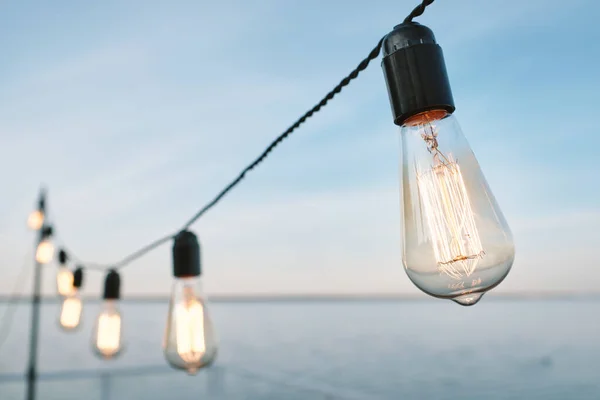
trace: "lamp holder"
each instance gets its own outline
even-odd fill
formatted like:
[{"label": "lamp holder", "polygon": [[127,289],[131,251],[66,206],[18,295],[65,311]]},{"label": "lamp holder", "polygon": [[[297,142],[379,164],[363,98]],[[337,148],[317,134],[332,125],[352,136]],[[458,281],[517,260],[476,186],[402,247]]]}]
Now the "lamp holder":
[{"label": "lamp holder", "polygon": [[185,229],[175,236],[172,252],[173,256],[173,275],[178,278],[192,277],[201,275],[201,265],[200,246],[197,238],[195,234]]},{"label": "lamp holder", "polygon": [[116,270],[112,269],[108,273],[105,279],[103,299],[105,300],[118,299],[120,298],[120,276]]},{"label": "lamp holder", "polygon": [[73,274],[73,287],[78,288],[78,289],[82,286],[83,280],[83,267],[79,266],[75,270]]},{"label": "lamp holder", "polygon": [[454,112],[455,107],[441,47],[437,44],[432,30],[425,26],[415,22],[405,22],[396,26],[383,40],[382,46],[383,54],[382,63],[395,125],[402,125],[410,117],[429,110],[445,110],[450,114]]},{"label": "lamp holder", "polygon": [[59,252],[58,257],[60,265],[63,266],[67,263],[68,259],[68,256],[65,250],[63,249],[62,248]]}]

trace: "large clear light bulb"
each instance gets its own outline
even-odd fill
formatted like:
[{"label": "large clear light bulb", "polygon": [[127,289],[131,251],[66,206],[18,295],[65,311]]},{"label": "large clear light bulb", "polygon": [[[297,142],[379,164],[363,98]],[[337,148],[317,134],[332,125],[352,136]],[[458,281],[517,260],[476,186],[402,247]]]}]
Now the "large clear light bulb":
[{"label": "large clear light bulb", "polygon": [[214,360],[217,348],[214,337],[212,325],[205,302],[200,294],[200,283],[198,278],[183,278],[175,280],[170,301],[167,326],[164,343],[164,351],[167,361],[174,367],[186,370],[190,373],[195,373],[198,369],[210,364]]},{"label": "large clear light bulb", "polygon": [[111,270],[107,275],[104,288],[104,300],[96,322],[92,337],[92,344],[93,348],[98,355],[105,359],[109,359],[113,358],[121,353],[123,349],[123,333],[121,313],[119,309],[118,300],[120,296],[120,278],[118,274],[115,270]]},{"label": "large clear light bulb", "polygon": [[200,256],[200,248],[197,238],[192,232],[182,231],[175,238],[173,248],[173,274],[175,278],[171,296],[163,345],[165,357],[171,366],[188,371],[189,374],[194,374],[201,368],[211,365],[216,358],[217,350],[217,344],[212,325],[200,286],[201,265]]},{"label": "large clear light bulb", "polygon": [[44,215],[43,211],[39,210],[33,210],[28,217],[27,223],[28,227],[32,230],[39,230],[43,225],[44,219]]},{"label": "large clear light bulb", "polygon": [[451,299],[462,305],[471,305],[476,303],[484,293],[500,283],[508,273],[513,263],[515,252],[511,232],[482,173],[478,163],[465,138],[454,116],[443,110],[433,110],[408,118],[401,127],[402,159],[403,225],[403,261],[407,274],[416,286],[432,296]]},{"label": "large clear light bulb", "polygon": [[402,157],[403,261],[406,272],[414,284],[426,293],[439,298],[451,299],[462,305],[473,305],[481,298],[482,294],[498,285],[508,273],[514,261],[514,247],[511,232],[489,188],[476,159],[452,114],[456,110],[442,52],[430,28],[408,20],[395,27],[382,41],[382,63],[395,125],[401,126]]},{"label": "large clear light bulb", "polygon": [[62,305],[61,310],[59,321],[60,326],[65,330],[69,331],[74,329],[78,327],[80,323],[82,310],[82,303],[79,291],[74,290],[71,295],[65,298]]},{"label": "large clear light bulb", "polygon": [[41,240],[37,247],[36,252],[36,261],[41,264],[46,264],[52,261],[54,254],[54,246],[49,237]]}]

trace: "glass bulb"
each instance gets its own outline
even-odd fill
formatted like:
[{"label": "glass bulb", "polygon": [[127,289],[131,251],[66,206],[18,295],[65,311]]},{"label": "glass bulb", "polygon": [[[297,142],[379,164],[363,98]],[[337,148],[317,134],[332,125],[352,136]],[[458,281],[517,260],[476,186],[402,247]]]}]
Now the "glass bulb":
[{"label": "glass bulb", "polygon": [[92,339],[92,344],[96,353],[103,358],[108,359],[115,357],[122,351],[123,347],[122,337],[123,333],[121,317],[117,301],[112,300],[105,300],[102,306],[102,310],[98,316]]},{"label": "glass bulb", "polygon": [[432,296],[453,300],[462,305],[474,305],[485,292],[495,287],[506,277],[513,263],[515,251],[511,232],[471,150],[454,116],[438,109],[419,114],[407,120],[401,128],[402,156],[403,234],[403,264],[410,279],[419,289]]},{"label": "glass bulb", "polygon": [[38,210],[34,210],[29,215],[27,223],[29,228],[33,230],[38,230],[42,227],[44,220],[44,214],[42,211]]},{"label": "glass bulb", "polygon": [[189,278],[176,278],[173,287],[169,308],[168,318],[163,346],[166,359],[175,368],[187,370],[189,374],[194,374],[199,369],[212,363],[216,357],[217,345],[212,325],[205,302],[200,295],[200,280],[196,277]]},{"label": "glass bulb", "polygon": [[71,295],[65,298],[62,305],[59,322],[61,327],[66,330],[72,330],[78,327],[80,322],[82,310],[82,302],[78,290],[73,290]]},{"label": "glass bulb", "polygon": [[57,284],[57,290],[60,296],[69,296],[75,289],[73,286],[73,273],[68,268],[64,267],[59,267],[57,274],[56,280]]},{"label": "glass bulb", "polygon": [[54,246],[50,240],[50,239],[46,238],[41,241],[38,246],[36,252],[36,261],[42,264],[46,264],[52,261],[54,253]]}]

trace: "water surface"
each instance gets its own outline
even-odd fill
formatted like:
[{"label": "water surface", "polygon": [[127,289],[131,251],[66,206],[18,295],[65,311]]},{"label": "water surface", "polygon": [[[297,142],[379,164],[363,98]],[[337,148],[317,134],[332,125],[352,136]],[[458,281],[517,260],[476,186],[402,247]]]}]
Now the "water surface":
[{"label": "water surface", "polygon": [[[119,359],[112,361],[96,360],[90,349],[90,332],[99,303],[86,304],[82,329],[74,333],[64,333],[57,326],[58,303],[44,304],[42,310],[39,367],[42,375],[39,387],[39,400],[191,399],[563,399],[600,399],[600,300],[513,300],[488,298],[472,308],[461,307],[448,301],[432,300],[219,302],[210,305],[220,342],[220,352],[216,367],[193,376],[170,369],[163,360],[161,345],[167,309],[167,302],[126,302],[122,305],[127,349]],[[16,308],[15,322],[7,340],[0,350],[0,400],[24,399],[22,375],[27,358],[29,307],[20,303]]]}]

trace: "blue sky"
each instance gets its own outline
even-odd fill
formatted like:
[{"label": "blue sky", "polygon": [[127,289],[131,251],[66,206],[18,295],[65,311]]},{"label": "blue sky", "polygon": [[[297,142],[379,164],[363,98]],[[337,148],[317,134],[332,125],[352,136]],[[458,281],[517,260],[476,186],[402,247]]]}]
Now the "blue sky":
[{"label": "blue sky", "polygon": [[[1,293],[9,293],[34,239],[24,224],[42,182],[49,188],[49,207],[59,238],[86,260],[112,262],[150,240],[175,229],[225,185],[273,139],[350,72],[378,41],[414,7],[416,1],[230,1],[216,2],[185,1],[9,2],[0,4],[0,177],[3,188],[0,204]],[[600,284],[600,256],[595,248],[600,242],[600,183],[595,162],[600,138],[597,122],[600,50],[599,4],[591,0],[554,1],[456,0],[435,2],[418,21],[432,28],[444,52],[457,108],[456,114],[514,233],[517,253],[513,271],[497,291],[595,291]],[[194,226],[204,248],[205,289],[210,293],[417,293],[401,267],[398,186],[399,136],[392,119],[379,58],[330,105],[295,133],[218,206]],[[131,265],[123,274],[123,295],[164,294],[170,291],[171,265],[169,244]],[[102,275],[86,275],[86,293],[99,293]],[[44,284],[49,294],[54,292],[53,272],[46,273]]]}]

